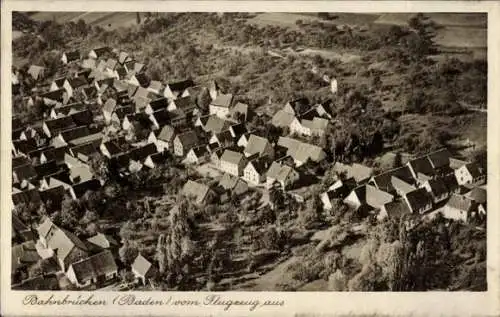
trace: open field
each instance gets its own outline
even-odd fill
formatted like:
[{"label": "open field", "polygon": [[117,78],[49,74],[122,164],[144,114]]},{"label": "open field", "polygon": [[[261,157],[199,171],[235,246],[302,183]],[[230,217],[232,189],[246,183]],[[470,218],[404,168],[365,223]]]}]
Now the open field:
[{"label": "open field", "polygon": [[100,26],[104,28],[115,29],[121,27],[127,27],[136,24],[137,16],[135,12],[58,12],[55,14],[52,12],[37,12],[30,16],[35,20],[40,21],[54,20],[60,23],[71,22],[76,22],[81,19],[88,24],[95,26]]}]

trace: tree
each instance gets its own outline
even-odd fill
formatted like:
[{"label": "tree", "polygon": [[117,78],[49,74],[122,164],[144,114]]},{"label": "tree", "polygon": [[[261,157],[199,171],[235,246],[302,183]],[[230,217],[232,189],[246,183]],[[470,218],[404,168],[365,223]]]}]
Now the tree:
[{"label": "tree", "polygon": [[135,259],[137,257],[138,253],[137,247],[126,240],[125,241],[122,246],[119,250],[119,253],[120,261],[126,265],[131,265]]},{"label": "tree", "polygon": [[99,153],[95,153],[91,155],[89,163],[90,168],[93,174],[94,175],[100,180],[105,183],[109,180],[110,176],[110,168],[107,160],[104,156]]}]

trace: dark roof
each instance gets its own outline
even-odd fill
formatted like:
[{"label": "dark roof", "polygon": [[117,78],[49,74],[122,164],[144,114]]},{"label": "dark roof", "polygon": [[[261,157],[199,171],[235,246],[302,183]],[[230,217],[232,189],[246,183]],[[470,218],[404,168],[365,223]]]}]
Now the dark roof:
[{"label": "dark roof", "polygon": [[101,276],[111,273],[116,272],[118,268],[115,262],[112,254],[108,249],[102,252],[79,261],[71,264],[76,278],[79,283],[85,283],[86,281],[96,279]]},{"label": "dark roof", "polygon": [[88,191],[94,191],[98,190],[101,186],[100,182],[96,179],[92,179],[75,185],[73,185],[73,190],[75,194],[76,197],[78,198],[82,196]]},{"label": "dark roof", "polygon": [[58,77],[60,78],[55,78],[53,81],[56,85],[58,88],[62,88],[63,85],[66,79],[66,77]]},{"label": "dark roof", "polygon": [[94,86],[89,86],[91,87],[87,87],[83,88],[83,92],[87,98],[92,99],[97,97],[97,92],[98,92],[96,87]]},{"label": "dark roof", "polygon": [[163,97],[161,98],[160,98],[150,101],[149,105],[153,110],[154,111],[164,108],[167,108],[168,106],[168,99]]},{"label": "dark roof", "polygon": [[69,52],[65,52],[66,58],[67,56],[67,61],[69,62],[80,59],[80,52],[78,51],[71,51]]},{"label": "dark roof", "polygon": [[252,165],[256,171],[258,173],[261,175],[265,173],[268,169],[272,162],[269,158],[270,157],[263,156],[265,157],[259,157],[249,162],[249,164],[253,164]]},{"label": "dark roof", "polygon": [[156,144],[150,143],[146,145],[141,147],[136,148],[130,151],[129,154],[130,159],[137,161],[142,161],[144,160],[150,155],[157,153],[157,149],[155,145]]},{"label": "dark roof", "polygon": [[33,151],[37,150],[38,146],[37,145],[37,141],[34,139],[30,139],[26,140],[14,140],[12,141],[14,148],[18,151],[22,153],[27,154],[31,153]]},{"label": "dark roof", "polygon": [[65,191],[64,187],[61,185],[52,188],[46,189],[48,190],[39,191],[39,195],[40,195],[42,201],[46,204],[50,201],[52,205],[55,209],[59,209],[61,205],[62,200],[64,199]]},{"label": "dark roof", "polygon": [[429,176],[434,175],[435,173],[434,169],[431,164],[427,157],[419,157],[421,158],[414,159],[408,162],[413,169],[415,173],[416,174],[420,173]]},{"label": "dark roof", "polygon": [[434,152],[428,154],[427,156],[430,162],[434,168],[438,169],[446,167],[449,167],[451,154],[447,149],[441,149]]},{"label": "dark roof", "polygon": [[13,169],[13,173],[15,173],[17,177],[19,182],[24,181],[22,180],[27,180],[38,177],[35,169],[31,163],[27,164],[21,165],[14,168]]},{"label": "dark roof", "polygon": [[188,148],[192,147],[198,143],[199,141],[196,133],[194,132],[196,131],[187,131],[183,133],[177,135],[176,138],[178,138],[183,147]]},{"label": "dark roof", "polygon": [[71,147],[70,151],[74,154],[72,155],[76,157],[79,155],[77,154],[82,154],[86,156],[89,156],[99,151],[98,150],[97,146],[92,142],[90,142],[84,144],[78,145]]},{"label": "dark roof", "polygon": [[248,132],[248,131],[245,124],[243,123],[237,123],[239,124],[234,124],[230,126],[230,130],[231,130],[235,138],[238,138],[242,135]]},{"label": "dark roof", "polygon": [[68,142],[72,140],[84,137],[90,135],[91,133],[87,126],[79,126],[73,128],[67,129],[60,132],[61,135],[66,142]]},{"label": "dark roof", "polygon": [[299,98],[289,102],[290,106],[294,109],[296,115],[299,115],[305,112],[309,109],[310,105],[308,99],[306,98]]},{"label": "dark roof", "polygon": [[174,103],[177,109],[180,109],[188,113],[193,111],[193,110],[197,108],[196,104],[192,99],[191,97],[187,96],[186,97],[176,98],[178,99],[174,100]]},{"label": "dark roof", "polygon": [[71,128],[76,126],[75,122],[73,120],[72,116],[65,116],[67,117],[56,118],[58,119],[47,120],[44,122],[45,124],[48,128],[51,133],[51,134],[55,134],[62,130]]},{"label": "dark roof", "polygon": [[194,82],[192,80],[188,79],[183,81],[169,83],[167,84],[171,91],[175,93],[175,92],[179,93],[182,92],[189,87],[190,87],[194,86]]},{"label": "dark roof", "polygon": [[111,52],[111,48],[106,46],[103,47],[95,48],[93,50],[98,58],[105,54],[106,53]]},{"label": "dark roof", "polygon": [[175,114],[170,112],[165,108],[163,108],[152,113],[151,115],[156,121],[159,127],[160,126],[161,127],[169,123],[173,117],[172,114],[176,115]]},{"label": "dark roof", "polygon": [[54,174],[60,171],[60,166],[57,164],[55,160],[51,160],[44,164],[35,165],[34,168],[39,178],[40,177],[44,177],[49,175]]},{"label": "dark roof", "polygon": [[447,187],[450,192],[457,190],[459,187],[456,177],[454,174],[450,174],[443,177],[442,178],[442,179],[444,183]]},{"label": "dark roof", "polygon": [[442,179],[436,178],[437,179],[432,179],[428,181],[430,187],[432,192],[435,196],[440,196],[448,193],[450,191],[449,190],[445,184]]},{"label": "dark roof", "polygon": [[474,163],[469,163],[465,165],[465,166],[473,178],[477,178],[484,175],[484,170],[478,163],[472,162]]},{"label": "dark roof", "polygon": [[71,114],[71,118],[76,125],[88,125],[92,123],[93,121],[93,115],[91,111],[87,109],[88,110],[86,110],[75,112]]},{"label": "dark roof", "polygon": [[119,118],[117,119],[121,120],[127,115],[133,114],[135,110],[133,106],[127,105],[128,106],[123,106],[115,108],[114,113]]},{"label": "dark roof", "polygon": [[423,208],[427,205],[432,203],[432,198],[428,192],[423,188],[419,188],[410,192],[406,193],[406,198],[408,202],[408,203],[413,211],[417,211],[422,208]]},{"label": "dark roof", "polygon": [[31,160],[28,157],[24,156],[18,156],[16,157],[12,157],[12,168],[14,169],[20,166],[26,165],[27,164],[31,164]]},{"label": "dark roof", "polygon": [[85,77],[83,76],[78,76],[80,77],[76,77],[68,79],[68,81],[71,87],[73,88],[77,88],[82,87],[88,85],[88,83]]},{"label": "dark roof", "polygon": [[141,87],[148,87],[150,82],[150,80],[148,76],[143,72],[134,75],[138,82]]},{"label": "dark roof", "polygon": [[407,204],[403,201],[393,201],[388,203],[384,204],[384,206],[387,212],[389,218],[396,219],[400,218],[402,216],[407,214],[411,214],[411,212]]},{"label": "dark roof", "polygon": [[103,143],[103,144],[106,148],[111,156],[115,155],[122,152],[126,151],[128,145],[127,142],[124,137],[119,137],[121,138],[117,138],[109,140]]},{"label": "dark roof", "polygon": [[67,91],[63,88],[60,88],[60,89],[43,93],[39,95],[41,98],[45,98],[56,101],[61,102],[63,101],[64,95],[64,93]]},{"label": "dark roof", "polygon": [[12,194],[12,200],[15,206],[22,203],[26,204],[31,203],[35,204],[41,201],[40,195],[39,194],[38,189],[34,188],[35,189],[31,189]]}]

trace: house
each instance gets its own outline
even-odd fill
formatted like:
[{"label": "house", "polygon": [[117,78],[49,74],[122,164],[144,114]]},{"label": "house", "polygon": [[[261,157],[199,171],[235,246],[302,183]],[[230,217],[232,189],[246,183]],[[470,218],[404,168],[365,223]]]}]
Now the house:
[{"label": "house", "polygon": [[212,190],[206,185],[196,182],[197,181],[188,180],[184,185],[181,192],[184,196],[193,198],[195,203],[198,205],[204,205],[209,203],[214,199],[214,194]]},{"label": "house", "polygon": [[310,110],[311,107],[307,98],[300,98],[290,101],[284,106],[283,110],[295,116],[300,116],[309,110]]},{"label": "house", "polygon": [[478,214],[478,204],[471,199],[462,195],[453,194],[443,208],[442,211],[444,217],[450,219],[460,221],[467,222]]},{"label": "house", "polygon": [[380,190],[390,193],[395,193],[396,191],[393,185],[393,180],[397,179],[410,185],[413,186],[415,182],[412,172],[408,166],[404,166],[389,170],[383,173],[373,176],[368,182],[373,185]]},{"label": "house", "polygon": [[178,110],[182,110],[186,115],[190,119],[196,114],[198,113],[198,109],[196,104],[192,99],[192,98],[188,96],[189,97],[179,97],[174,100],[171,100],[169,104],[167,109],[170,111]]},{"label": "house", "polygon": [[118,138],[112,139],[102,143],[99,147],[100,150],[103,155],[109,158],[128,151],[128,144],[124,137],[122,137]]},{"label": "house", "polygon": [[222,93],[222,92],[218,83],[214,80],[212,80],[209,84],[209,93],[212,100],[215,100],[218,96],[218,95]]},{"label": "house", "polygon": [[167,160],[168,155],[162,152],[158,152],[150,155],[145,159],[143,165],[149,168],[153,169],[162,164],[166,162]]},{"label": "house", "polygon": [[45,120],[43,123],[42,128],[47,137],[52,137],[58,134],[60,131],[76,127],[76,125],[73,120],[70,116],[66,116],[68,117],[62,117],[57,119]]},{"label": "house", "polygon": [[448,174],[452,172],[452,170],[450,166],[450,162],[451,154],[447,149],[441,149],[427,154],[427,157],[431,165],[435,171],[437,173],[441,175]]},{"label": "house", "polygon": [[156,111],[163,109],[167,109],[167,108],[169,104],[167,99],[163,97],[156,99],[149,102],[149,103],[144,110],[145,113],[147,114],[151,114]]},{"label": "house", "polygon": [[425,182],[421,185],[421,187],[426,189],[431,195],[434,203],[436,204],[441,202],[448,198],[450,194],[449,190],[445,184],[442,179],[438,178],[434,179],[432,179]]},{"label": "house", "polygon": [[299,141],[291,138],[285,137],[280,137],[278,141],[278,145],[282,147],[287,148],[287,155],[292,157],[297,167],[303,165],[309,160],[318,163],[326,158],[326,154],[320,147]]},{"label": "house", "polygon": [[192,80],[188,79],[183,81],[168,83],[165,88],[164,93],[164,97],[165,97],[171,100],[174,100],[182,95],[185,90],[190,87],[194,86],[194,82]]},{"label": "house", "polygon": [[104,251],[73,263],[69,267],[66,274],[71,283],[75,285],[79,288],[83,288],[92,285],[100,286],[114,279],[118,276],[118,268],[112,254],[108,249]]},{"label": "house", "polygon": [[182,163],[189,164],[200,164],[206,162],[208,157],[208,152],[206,148],[206,146],[197,146],[199,147],[194,147],[190,149]]},{"label": "house", "polygon": [[137,73],[133,73],[128,82],[134,85],[139,86],[146,88],[148,88],[151,80],[150,79],[144,72],[141,72]]},{"label": "house", "polygon": [[106,124],[110,124],[112,116],[117,106],[117,103],[115,99],[111,98],[108,98],[102,108],[103,115],[105,120]]},{"label": "house", "polygon": [[417,188],[410,183],[408,183],[401,179],[395,176],[391,176],[391,185],[397,195],[402,196],[406,195],[407,193],[412,191],[416,189]]},{"label": "house", "polygon": [[294,114],[286,111],[282,109],[282,110],[277,111],[273,116],[271,120],[271,124],[276,127],[284,128],[288,128],[296,118]]},{"label": "house", "polygon": [[230,118],[231,118],[238,121],[239,122],[245,122],[248,120],[249,114],[248,105],[244,103],[238,102],[233,106],[235,107],[230,108],[229,113]]},{"label": "house", "polygon": [[110,122],[111,124],[112,125],[118,129],[122,128],[121,127],[121,124],[125,118],[125,117],[129,115],[134,115],[135,111],[134,107],[130,105],[128,105],[124,106],[116,107],[113,113],[112,113]]},{"label": "house", "polygon": [[43,103],[47,106],[54,106],[61,103],[65,103],[65,102],[69,97],[66,90],[63,88],[57,90],[45,92],[46,93],[42,93],[38,96],[43,100]]},{"label": "house", "polygon": [[446,186],[450,195],[454,193],[459,193],[461,189],[459,185],[458,184],[457,179],[454,174],[450,174],[442,177],[442,180]]},{"label": "house", "polygon": [[55,160],[51,161],[50,161],[43,164],[33,165],[34,168],[36,172],[38,178],[49,176],[49,175],[54,174],[60,171],[61,167],[61,166],[57,164]]},{"label": "house", "polygon": [[231,195],[239,196],[248,192],[248,185],[243,181],[240,178],[232,176],[228,174],[224,174],[219,182],[219,186],[220,186],[224,189],[230,191]]},{"label": "house", "polygon": [[45,67],[40,66],[36,65],[31,65],[28,70],[27,72],[35,81],[42,80],[45,76]]},{"label": "house", "polygon": [[169,112],[164,108],[154,112],[149,115],[149,119],[152,123],[152,128],[153,130],[157,130],[166,125],[172,122],[172,113]]},{"label": "house", "polygon": [[78,145],[72,146],[69,150],[70,154],[84,162],[88,162],[90,160],[91,156],[99,152],[99,147],[102,141],[102,140],[99,142],[91,142],[85,143]]},{"label": "house", "polygon": [[228,147],[233,145],[234,144],[234,140],[230,131],[228,130],[227,130],[220,133],[213,134],[209,140],[210,145],[211,144],[218,144],[220,148],[221,147]]},{"label": "house", "polygon": [[106,47],[101,47],[93,49],[88,53],[88,57],[94,59],[100,59],[104,57],[111,52],[111,49],[112,48],[104,46]]},{"label": "house", "polygon": [[168,112],[170,120],[170,124],[174,127],[179,127],[187,124],[187,116],[183,110],[179,109],[176,109],[171,111],[165,110]]},{"label": "house", "polygon": [[435,171],[431,163],[426,156],[418,158],[409,161],[406,166],[408,166],[411,172],[413,177],[418,183],[424,183],[427,179],[431,178],[435,175]]},{"label": "house", "polygon": [[487,202],[487,190],[484,188],[478,187],[474,187],[472,190],[465,194],[465,198],[466,197],[481,205],[486,206]]},{"label": "house", "polygon": [[81,76],[80,77],[70,78],[65,80],[63,86],[67,93],[68,97],[73,97],[78,92],[82,92],[83,88],[88,86],[88,83],[85,77]]},{"label": "house", "polygon": [[219,169],[220,169],[221,163],[220,165],[220,160],[225,150],[224,148],[218,148],[212,152],[210,156],[210,160],[214,166],[215,167]]},{"label": "house", "polygon": [[155,93],[156,94],[160,94],[163,92],[165,88],[162,82],[153,80],[151,80],[147,89],[150,91]]},{"label": "house", "polygon": [[258,136],[252,133],[249,138],[246,146],[244,152],[245,156],[248,157],[258,154],[258,156],[266,156],[274,159],[274,150],[271,144],[266,138]]},{"label": "house", "polygon": [[24,242],[31,241],[34,239],[34,232],[17,216],[13,213],[11,213],[11,217],[12,221],[11,220],[12,234],[12,241],[15,242],[20,243]]},{"label": "house", "polygon": [[66,64],[77,61],[80,59],[80,52],[78,51],[71,51],[69,52],[65,52],[62,54],[61,61],[64,63],[62,64]]},{"label": "house", "polygon": [[133,273],[136,279],[140,281],[143,285],[146,285],[147,281],[152,278],[153,278],[157,275],[158,271],[152,264],[151,262],[150,262],[140,254],[135,258],[135,259],[131,266],[132,273]]},{"label": "house", "polygon": [[60,131],[58,135],[51,140],[53,146],[58,147],[62,146],[66,146],[69,142],[83,137],[91,135],[91,131],[89,130],[87,126],[77,126],[79,127],[75,127]]},{"label": "house", "polygon": [[155,145],[150,143],[143,146],[138,147],[134,148],[128,152],[128,153],[130,160],[141,163],[148,157],[153,154],[157,153],[157,149]]},{"label": "house", "polygon": [[399,219],[404,216],[407,215],[411,214],[411,212],[406,202],[401,200],[397,200],[397,201],[388,202],[381,207],[376,219],[380,221],[388,217],[391,219]]},{"label": "house", "polygon": [[266,173],[270,165],[270,159],[267,157],[261,157],[249,161],[245,167],[243,171],[243,179],[249,183],[256,185],[260,184],[266,181]]},{"label": "house", "polygon": [[234,140],[239,140],[241,136],[248,133],[245,123],[238,123],[236,124],[232,124],[229,128],[229,130]]},{"label": "house", "polygon": [[66,77],[62,76],[64,77],[59,77],[54,79],[51,84],[49,91],[53,91],[58,90],[64,88],[63,85],[66,79]]},{"label": "house", "polygon": [[237,146],[242,147],[240,148],[245,148],[247,146],[249,138],[252,134],[250,133],[245,133],[247,134],[243,134],[238,140],[237,138]]},{"label": "house", "polygon": [[94,179],[89,179],[91,180],[84,181],[74,185],[69,189],[69,192],[72,198],[76,200],[77,199],[84,195],[87,191],[97,191],[100,187],[101,189],[101,184],[98,180]]},{"label": "house", "polygon": [[350,187],[341,185],[338,187],[331,188],[333,187],[331,187],[325,192],[320,195],[320,198],[323,205],[323,209],[327,211],[333,211],[333,207],[335,206],[334,201],[340,202],[349,194],[352,189]]},{"label": "house", "polygon": [[415,213],[422,214],[432,209],[433,201],[431,194],[427,192],[426,188],[419,188],[407,193],[403,197],[409,208],[412,213],[417,214]]},{"label": "house", "polygon": [[220,169],[225,172],[231,174],[235,176],[239,176],[243,175],[243,170],[245,167],[247,160],[243,154],[235,151],[229,150],[225,150],[220,160]]},{"label": "house", "polygon": [[310,120],[303,119],[299,121],[299,119],[295,117],[292,121],[289,126],[291,133],[295,133],[308,136],[323,136],[326,132],[329,125],[329,121],[322,118],[316,117]]},{"label": "house", "polygon": [[154,130],[150,133],[150,137],[148,138],[148,142],[153,143],[157,146],[158,152],[163,152],[163,151],[171,149],[173,146],[173,142],[176,135],[176,133],[175,128],[170,125],[164,125],[161,129],[159,133],[155,134]]},{"label": "house", "polygon": [[56,258],[61,269],[65,273],[71,264],[88,257],[89,253],[86,246],[77,236],[70,232],[56,226],[49,218],[46,218],[37,228],[39,239],[38,244],[43,251],[38,253],[44,258],[47,257],[54,257]]},{"label": "house", "polygon": [[83,60],[82,60],[81,64],[81,68],[83,69],[87,69],[92,71],[93,70],[97,67],[97,63],[95,59],[88,58]]},{"label": "house", "polygon": [[231,94],[222,94],[217,96],[217,98],[212,101],[209,106],[209,112],[211,115],[215,115],[221,118],[226,118],[229,116],[229,112],[232,104],[233,99],[233,95]]},{"label": "house", "polygon": [[485,170],[476,162],[466,164],[455,170],[455,176],[459,185],[474,184],[480,184],[485,182],[486,178]]},{"label": "house", "polygon": [[16,167],[12,169],[12,182],[15,183],[20,183],[25,180],[28,181],[36,179],[38,177],[36,171],[31,163],[27,163]]},{"label": "house", "polygon": [[450,165],[449,165],[452,170],[455,170],[471,162],[463,160],[462,159],[454,158],[450,157],[449,159]]},{"label": "house", "polygon": [[[203,130],[209,133],[216,134],[220,133],[228,129],[231,123],[231,122],[214,115],[210,115],[207,120],[205,124],[201,126]],[[200,124],[202,120],[200,118]]]},{"label": "house", "polygon": [[266,175],[266,182],[267,188],[271,188],[276,182],[280,184],[283,191],[290,187],[299,180],[299,173],[290,166],[276,162],[273,162],[269,168]]},{"label": "house", "polygon": [[11,252],[11,268],[12,284],[20,283],[22,279],[17,276],[29,276],[29,268],[36,263],[42,258],[38,255],[34,241],[30,240],[16,245],[12,245]]},{"label": "house", "polygon": [[385,204],[394,200],[394,196],[378,189],[374,186],[367,184],[358,187],[352,190],[350,194],[344,199],[344,203],[351,208],[356,210],[360,208],[361,206],[366,205],[374,209],[379,209]]},{"label": "house", "polygon": [[173,142],[174,148],[174,154],[177,156],[183,156],[192,148],[196,146],[199,142],[197,134],[193,131],[189,131],[176,135]]},{"label": "house", "polygon": [[61,204],[64,198],[66,192],[64,187],[61,185],[55,187],[49,188],[45,190],[40,190],[39,193],[41,200],[46,207],[47,211],[50,213],[54,211],[62,209],[61,208]]},{"label": "house", "polygon": [[37,204],[41,202],[41,198],[39,194],[39,191],[35,188],[33,188],[21,191],[15,188],[14,187],[11,197],[13,205],[14,206],[16,206],[20,204],[28,204],[30,203]]}]

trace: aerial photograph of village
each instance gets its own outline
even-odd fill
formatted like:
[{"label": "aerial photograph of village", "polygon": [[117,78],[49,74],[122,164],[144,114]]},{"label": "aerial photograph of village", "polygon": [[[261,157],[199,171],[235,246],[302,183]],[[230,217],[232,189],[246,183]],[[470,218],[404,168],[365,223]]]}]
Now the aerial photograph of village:
[{"label": "aerial photograph of village", "polygon": [[152,291],[486,291],[487,142],[487,13],[201,12],[17,12],[12,13],[12,195],[11,286],[13,290]]}]

